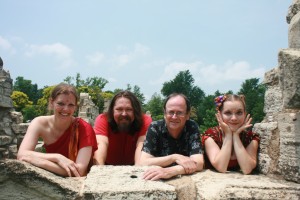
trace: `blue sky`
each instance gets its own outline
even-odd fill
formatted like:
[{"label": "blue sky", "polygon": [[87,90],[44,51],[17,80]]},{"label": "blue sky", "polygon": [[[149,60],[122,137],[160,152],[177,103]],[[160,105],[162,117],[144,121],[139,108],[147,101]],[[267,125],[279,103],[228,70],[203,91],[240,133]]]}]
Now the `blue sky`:
[{"label": "blue sky", "polygon": [[0,0],[0,56],[4,62],[4,69],[9,71],[12,79],[21,76],[32,81],[42,88],[46,85],[54,85],[61,82],[68,76],[75,77],[76,73],[80,73],[83,79],[96,76],[104,78],[109,81],[104,90],[125,89],[127,84],[139,86],[148,100],[155,92],[160,93],[163,83],[174,79],[179,71],[190,70],[196,84],[207,94],[212,94],[217,90],[224,92],[231,90],[237,92],[240,88],[243,81],[250,78],[263,78],[265,72],[277,66],[277,57],[279,50],[288,47],[288,25],[286,21],[288,7],[292,4],[292,0],[215,0],[211,1],[189,0],[184,1],[174,0],[90,0],[86,1],[72,0],[54,0],[50,1],[30,0],[23,1],[13,0]]}]

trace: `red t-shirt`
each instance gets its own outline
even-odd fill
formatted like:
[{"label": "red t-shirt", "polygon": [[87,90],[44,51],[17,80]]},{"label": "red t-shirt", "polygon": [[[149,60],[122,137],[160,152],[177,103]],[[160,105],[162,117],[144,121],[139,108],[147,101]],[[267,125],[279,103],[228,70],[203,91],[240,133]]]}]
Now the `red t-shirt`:
[{"label": "red t-shirt", "polygon": [[107,155],[105,163],[111,165],[134,165],[134,157],[136,148],[136,144],[139,137],[145,135],[149,126],[152,121],[151,117],[144,114],[143,117],[143,122],[144,122],[140,131],[133,135],[130,135],[126,132],[113,132],[109,126],[107,118],[105,114],[101,114],[95,119],[94,130],[97,135],[102,135],[108,137],[109,144],[107,151]]},{"label": "red t-shirt", "polygon": [[[201,137],[202,146],[204,149],[205,152],[205,140],[210,137],[212,138],[219,147],[221,150],[221,148],[223,144],[223,139],[222,135],[223,132],[221,128],[219,127],[212,127],[214,128],[210,128],[207,130],[205,132]],[[256,140],[259,144],[260,139],[259,135],[249,130],[250,131],[244,131],[239,134],[242,143],[245,148],[250,144],[252,140]],[[239,165],[236,159],[234,160],[230,160],[228,166],[228,170],[232,170],[240,168],[239,167]],[[208,158],[206,154],[205,155],[205,168],[211,169],[213,167]]]},{"label": "red t-shirt", "polygon": [[[79,145],[78,149],[89,146],[92,146],[92,154],[98,149],[97,144],[96,137],[93,129],[91,125],[85,121],[83,119],[79,118],[79,123],[78,127],[79,135],[79,141],[78,145]],[[69,152],[69,146],[72,124],[65,132],[57,141],[53,143],[48,145],[44,145],[45,148],[47,153],[58,153],[63,155],[68,158]]]}]

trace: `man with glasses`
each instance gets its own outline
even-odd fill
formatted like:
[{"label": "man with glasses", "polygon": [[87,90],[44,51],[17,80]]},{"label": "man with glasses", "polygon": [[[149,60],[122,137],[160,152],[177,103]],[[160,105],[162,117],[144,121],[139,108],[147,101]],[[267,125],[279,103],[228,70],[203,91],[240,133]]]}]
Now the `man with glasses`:
[{"label": "man with glasses", "polygon": [[200,135],[198,126],[194,121],[189,119],[191,107],[189,101],[185,95],[176,93],[173,93],[166,98],[164,105],[164,119],[152,122],[147,132],[142,151],[141,157],[138,164],[143,165],[156,165],[157,167],[147,169],[143,175],[143,179],[150,180],[167,179],[178,175],[187,174],[191,174],[197,171],[202,171],[204,162],[202,151],[202,147],[200,141]]},{"label": "man with glasses", "polygon": [[140,157],[142,147],[146,132],[148,127],[152,121],[151,117],[142,113],[142,109],[139,101],[135,95],[129,91],[119,91],[113,98],[106,113],[101,114],[96,118],[94,126],[94,132],[95,130],[98,145],[98,149],[94,155],[94,164],[99,165],[132,165],[136,163]]}]

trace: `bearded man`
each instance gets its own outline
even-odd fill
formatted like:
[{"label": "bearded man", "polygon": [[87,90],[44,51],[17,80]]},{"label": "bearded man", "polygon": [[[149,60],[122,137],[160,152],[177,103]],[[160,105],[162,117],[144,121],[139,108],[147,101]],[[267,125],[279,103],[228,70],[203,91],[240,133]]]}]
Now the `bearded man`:
[{"label": "bearded man", "polygon": [[94,164],[99,165],[133,165],[139,162],[141,151],[145,137],[146,132],[152,120],[150,117],[142,113],[141,104],[135,95],[129,91],[119,91],[113,98],[106,113],[100,114],[96,119],[94,125],[94,132],[95,130],[98,146],[98,150],[94,154]]}]

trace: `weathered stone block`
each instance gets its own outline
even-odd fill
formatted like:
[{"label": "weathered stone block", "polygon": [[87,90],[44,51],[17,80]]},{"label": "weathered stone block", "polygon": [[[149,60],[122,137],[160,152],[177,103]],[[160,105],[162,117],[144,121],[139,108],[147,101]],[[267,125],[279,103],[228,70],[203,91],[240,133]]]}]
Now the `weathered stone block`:
[{"label": "weathered stone block", "polygon": [[10,144],[13,138],[11,136],[1,135],[0,138],[0,146],[3,145],[5,145]]},{"label": "weathered stone block", "polygon": [[23,117],[21,112],[12,111],[11,113],[10,111],[10,116],[14,123],[19,124],[23,122]]},{"label": "weathered stone block", "polygon": [[300,137],[299,139],[300,131],[300,112],[296,113],[284,113],[278,115],[278,127],[280,134],[280,156],[278,161],[278,165],[282,175],[283,175],[286,180],[294,181],[300,183]]},{"label": "weathered stone block", "polygon": [[20,124],[12,124],[12,127],[11,127],[15,134],[20,135],[25,135],[25,134],[30,123],[22,123]]},{"label": "weathered stone block", "polygon": [[[3,187],[1,188],[0,199],[83,199],[138,199],[151,200],[160,199],[164,200],[175,199],[181,200],[188,199],[283,199],[300,199],[300,185],[292,182],[288,182],[284,180],[278,180],[261,175],[252,175],[246,176],[239,172],[220,173],[209,170],[205,170],[191,175],[187,175],[180,178],[178,177],[168,180],[155,181],[143,180],[141,176],[148,167],[126,166],[93,166],[87,177],[75,178],[63,178],[54,174],[21,161],[8,159],[4,161],[0,162],[0,181]],[[14,185],[17,190],[12,190]]]},{"label": "weathered stone block", "polygon": [[[85,177],[77,178],[64,178],[56,175],[40,168],[38,168],[30,164],[16,160],[10,160],[2,161],[2,163],[0,159],[0,176],[1,186],[0,199],[44,199],[48,200],[52,199],[77,199],[80,195],[81,188]],[[14,185],[15,190],[12,189]]]},{"label": "weathered stone block", "polygon": [[176,192],[174,187],[164,183],[163,182],[149,181],[144,180],[141,178],[142,174],[147,167],[121,166],[93,166],[87,177],[85,181],[85,186],[83,190],[83,195],[84,199],[154,199],[152,200],[159,199],[177,199]]},{"label": "weathered stone block", "polygon": [[284,49],[286,50],[281,50],[279,53],[279,73],[280,87],[282,91],[283,97],[283,104],[284,108],[289,109],[300,109],[300,55],[300,50]]},{"label": "weathered stone block", "polygon": [[277,66],[276,68],[274,68],[271,70],[265,73],[264,78],[264,84],[269,86],[278,85],[279,83],[279,70]]},{"label": "weathered stone block", "polygon": [[13,136],[14,135],[10,127],[6,127],[1,130],[3,134],[10,136]]},{"label": "weathered stone block", "polygon": [[[279,85],[276,85],[272,86],[268,86],[264,97],[264,114],[265,112],[268,116],[282,111],[283,109],[283,104],[282,93],[281,89]],[[275,120],[276,120],[276,118],[272,119]]]},{"label": "weathered stone block", "polygon": [[278,168],[279,150],[279,146],[280,144],[279,139],[279,135],[278,126],[277,122],[271,122],[269,123],[258,123],[254,125],[253,130],[255,132],[259,134],[261,139],[260,142],[259,146],[258,161],[258,170],[264,174],[279,174]]},{"label": "weathered stone block", "polygon": [[291,21],[295,14],[296,15],[300,10],[300,0],[293,0],[293,2],[291,6],[289,7],[288,12],[286,19],[288,24],[290,24]]},{"label": "weathered stone block", "polygon": [[11,98],[6,96],[0,96],[0,107],[9,108],[13,108],[13,103]]},{"label": "weathered stone block", "polygon": [[289,48],[293,48],[300,49],[300,12],[299,12],[295,15],[294,15],[290,22],[289,27],[289,31],[288,38]]}]

